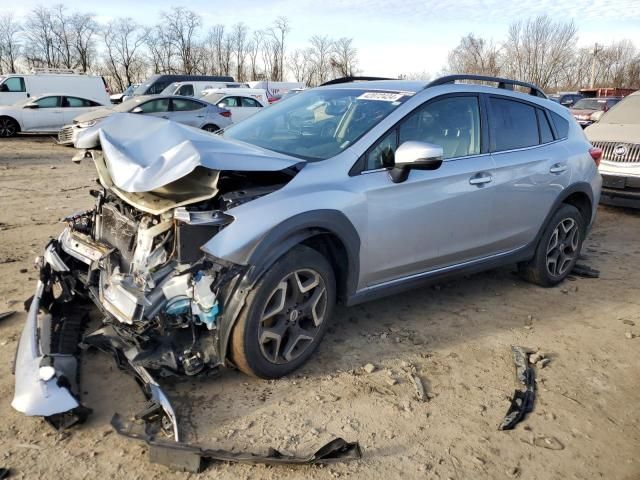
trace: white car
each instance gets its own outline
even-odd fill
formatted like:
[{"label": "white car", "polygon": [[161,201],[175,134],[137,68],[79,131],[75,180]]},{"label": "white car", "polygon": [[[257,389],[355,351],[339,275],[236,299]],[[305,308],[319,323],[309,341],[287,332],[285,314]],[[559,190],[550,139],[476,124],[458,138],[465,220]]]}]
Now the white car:
[{"label": "white car", "polygon": [[9,106],[0,106],[0,137],[11,137],[20,132],[39,133],[57,132],[62,126],[71,122],[76,116],[99,108],[104,105],[94,100],[78,97],[51,93],[25,99]]},{"label": "white car", "polygon": [[265,91],[257,89],[247,89],[234,88],[230,89],[220,89],[212,90],[205,94],[201,99],[217,106],[231,111],[233,123],[237,123],[253,115],[269,105]]},{"label": "white car", "polygon": [[188,98],[181,96],[148,95],[144,96],[137,96],[118,105],[98,109],[94,111],[80,115],[73,119],[73,123],[65,126],[58,131],[58,144],[70,146],[74,145],[79,135],[82,131],[95,125],[115,113],[132,113],[161,118],[208,131],[213,132],[231,125],[231,113],[227,110],[198,99]]}]

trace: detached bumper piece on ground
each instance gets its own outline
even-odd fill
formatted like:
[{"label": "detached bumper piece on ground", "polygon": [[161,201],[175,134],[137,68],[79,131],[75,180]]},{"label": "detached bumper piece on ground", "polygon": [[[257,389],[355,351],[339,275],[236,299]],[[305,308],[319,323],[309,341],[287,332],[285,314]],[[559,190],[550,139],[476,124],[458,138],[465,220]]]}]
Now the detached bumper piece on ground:
[{"label": "detached bumper piece on ground", "polygon": [[510,407],[504,419],[498,428],[501,430],[509,430],[514,428],[519,422],[525,418],[526,414],[532,411],[535,403],[535,370],[529,363],[527,350],[522,347],[516,346],[512,346],[512,351],[516,368],[516,378],[522,385],[522,389],[515,390]]},{"label": "detached bumper piece on ground", "polygon": [[127,423],[117,413],[110,422],[118,434],[137,440],[144,441],[149,447],[149,455],[152,463],[162,464],[176,470],[198,473],[205,467],[207,461],[216,461],[240,463],[277,465],[278,464],[307,464],[328,463],[361,458],[361,451],[358,443],[350,443],[340,438],[334,439],[309,456],[301,457],[286,455],[271,448],[266,454],[238,453],[217,449],[206,448],[201,446],[159,439],[152,434],[147,433],[141,424]]}]

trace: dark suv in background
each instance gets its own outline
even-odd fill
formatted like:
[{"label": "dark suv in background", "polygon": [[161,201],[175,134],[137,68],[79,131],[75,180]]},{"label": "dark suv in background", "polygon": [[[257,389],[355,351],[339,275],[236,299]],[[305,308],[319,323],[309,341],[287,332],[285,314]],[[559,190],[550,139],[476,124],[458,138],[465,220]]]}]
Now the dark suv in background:
[{"label": "dark suv in background", "polygon": [[581,94],[573,92],[561,92],[549,95],[548,98],[568,108],[572,107],[575,103],[584,98],[585,97]]}]

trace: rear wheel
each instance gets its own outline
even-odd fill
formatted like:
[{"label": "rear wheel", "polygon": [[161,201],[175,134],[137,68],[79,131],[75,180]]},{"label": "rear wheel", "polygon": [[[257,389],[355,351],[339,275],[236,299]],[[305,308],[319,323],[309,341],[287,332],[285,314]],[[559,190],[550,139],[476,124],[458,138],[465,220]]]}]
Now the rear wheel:
[{"label": "rear wheel", "polygon": [[520,265],[521,275],[527,280],[542,286],[548,287],[556,285],[565,279],[573,269],[578,259],[586,231],[584,219],[577,208],[571,205],[563,204],[553,216],[545,229],[536,249],[535,257],[529,262]]},{"label": "rear wheel", "polygon": [[212,124],[208,124],[204,126],[203,125],[202,129],[208,132],[212,132],[211,133],[218,131],[220,128],[216,125]]},{"label": "rear wheel", "polygon": [[330,264],[319,252],[300,244],[283,257],[267,272],[250,293],[232,333],[231,344],[231,356],[234,363],[240,370],[250,375],[265,378],[275,378],[287,375],[305,363],[318,346],[326,330],[335,302],[335,278]]},{"label": "rear wheel", "polygon": [[0,137],[10,137],[14,136],[18,133],[19,129],[19,124],[13,118],[9,117],[0,117]]}]

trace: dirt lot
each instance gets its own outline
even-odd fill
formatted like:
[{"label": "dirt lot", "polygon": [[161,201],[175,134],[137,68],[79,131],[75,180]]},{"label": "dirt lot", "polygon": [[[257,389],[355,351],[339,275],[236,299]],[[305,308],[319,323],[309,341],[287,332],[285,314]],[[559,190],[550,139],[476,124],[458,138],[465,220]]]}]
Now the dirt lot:
[{"label": "dirt lot", "polygon": [[[86,425],[58,435],[39,419],[23,417],[10,407],[14,381],[9,369],[25,317],[21,302],[33,293],[36,274],[31,264],[50,236],[60,231],[59,217],[92,205],[87,191],[95,175],[92,164],[72,165],[72,150],[54,145],[49,137],[29,137],[0,142],[0,311],[20,310],[0,326],[0,460],[0,467],[11,467],[14,478],[94,478],[99,471],[102,478],[150,479],[155,478],[377,478],[492,479],[636,479],[640,478],[640,242],[640,212],[600,207],[597,224],[586,244],[584,262],[601,271],[601,279],[573,278],[556,288],[542,289],[520,281],[509,267],[434,287],[412,291],[350,309],[338,308],[335,323],[312,361],[294,377],[273,381],[255,380],[229,369],[217,378],[190,379],[166,386],[178,409],[189,440],[238,450],[264,452],[270,445],[284,452],[306,454],[335,435],[361,442],[364,456],[360,461],[321,467],[296,468],[214,464],[201,474],[175,473],[147,461],[146,448],[112,433],[107,423],[115,411],[130,415],[143,405],[143,397],[132,378],[117,370],[110,358],[94,352],[86,355],[82,365],[84,403],[95,410]],[[539,394],[534,412],[512,432],[496,431],[515,386],[510,344],[541,348],[552,361],[537,373]],[[414,365],[431,398],[419,403],[405,370]],[[557,450],[536,446],[538,437],[552,437],[564,448]],[[371,362],[377,369],[367,374],[362,367]]]}]

